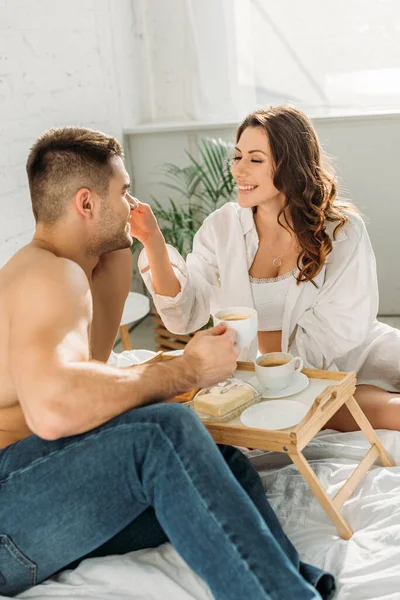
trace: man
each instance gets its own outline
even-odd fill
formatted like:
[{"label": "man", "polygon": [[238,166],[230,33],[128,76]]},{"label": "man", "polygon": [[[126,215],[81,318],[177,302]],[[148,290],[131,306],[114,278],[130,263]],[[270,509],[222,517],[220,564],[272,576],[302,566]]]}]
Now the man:
[{"label": "man", "polygon": [[123,164],[121,145],[113,138],[88,129],[67,128],[45,132],[33,145],[27,164],[33,210],[37,225],[33,241],[20,251],[0,270],[0,483],[0,594],[15,595],[85,557],[119,553],[171,541],[190,566],[208,583],[216,599],[310,599],[333,596],[334,578],[300,562],[266,500],[259,478],[240,451],[227,447],[218,448],[190,408],[161,401],[197,386],[213,384],[233,374],[238,353],[233,334],[222,326],[195,335],[182,356],[169,362],[116,369],[105,364],[112,348],[129,285],[131,236],[129,220],[134,223],[136,202],[129,194],[129,178]]}]

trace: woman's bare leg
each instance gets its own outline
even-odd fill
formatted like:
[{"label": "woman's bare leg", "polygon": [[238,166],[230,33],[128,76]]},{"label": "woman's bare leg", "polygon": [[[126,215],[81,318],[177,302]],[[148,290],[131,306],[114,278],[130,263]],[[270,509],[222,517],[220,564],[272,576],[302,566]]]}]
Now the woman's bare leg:
[{"label": "woman's bare leg", "polygon": [[[358,385],[354,396],[366,416],[370,422],[374,429],[381,429],[400,430],[400,393],[396,393],[388,392],[372,385]],[[339,411],[328,421],[324,428],[334,429],[343,432],[355,431],[360,429],[345,405],[343,405]]]}]

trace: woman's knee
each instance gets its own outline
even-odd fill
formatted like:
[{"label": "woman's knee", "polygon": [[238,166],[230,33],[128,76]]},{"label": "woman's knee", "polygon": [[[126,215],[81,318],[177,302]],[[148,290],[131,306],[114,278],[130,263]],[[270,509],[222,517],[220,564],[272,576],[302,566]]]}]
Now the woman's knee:
[{"label": "woman's knee", "polygon": [[376,429],[400,430],[400,394],[389,392],[375,386],[369,385],[359,385],[356,390],[355,397],[361,408],[371,424]]}]

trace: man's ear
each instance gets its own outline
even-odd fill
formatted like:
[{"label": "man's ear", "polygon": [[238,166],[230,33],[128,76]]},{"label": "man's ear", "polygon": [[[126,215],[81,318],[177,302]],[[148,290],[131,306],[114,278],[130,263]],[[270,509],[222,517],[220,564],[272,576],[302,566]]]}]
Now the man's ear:
[{"label": "man's ear", "polygon": [[95,208],[95,196],[92,191],[87,188],[80,188],[75,196],[75,203],[76,209],[78,213],[81,217],[88,218],[92,218]]}]

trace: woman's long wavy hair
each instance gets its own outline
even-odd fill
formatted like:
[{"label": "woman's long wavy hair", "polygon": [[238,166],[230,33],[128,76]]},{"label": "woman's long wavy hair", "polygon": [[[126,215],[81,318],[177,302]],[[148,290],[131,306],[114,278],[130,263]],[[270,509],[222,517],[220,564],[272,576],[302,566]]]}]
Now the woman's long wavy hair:
[{"label": "woman's long wavy hair", "polygon": [[[264,110],[258,110],[246,117],[236,131],[236,142],[238,142],[244,130],[249,127],[263,128],[267,134],[275,167],[273,185],[285,196],[285,203],[278,216],[278,223],[283,227],[293,231],[301,248],[297,263],[299,271],[298,282],[313,281],[323,267],[332,248],[332,240],[325,230],[326,221],[337,222],[333,236],[349,221],[343,209],[358,212],[354,206],[346,202],[338,202],[336,175],[332,166],[323,152],[311,121],[302,111],[290,106],[279,106]],[[286,220],[287,213],[290,217],[291,223]]]}]

